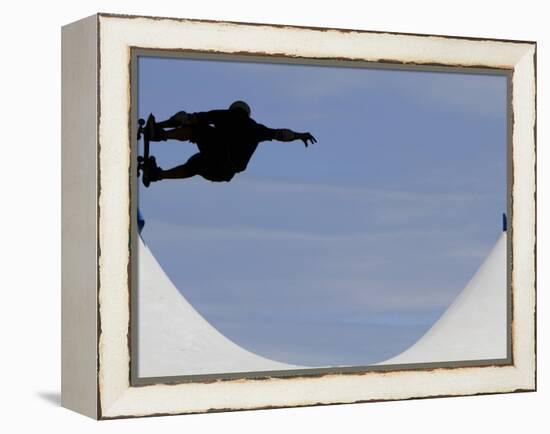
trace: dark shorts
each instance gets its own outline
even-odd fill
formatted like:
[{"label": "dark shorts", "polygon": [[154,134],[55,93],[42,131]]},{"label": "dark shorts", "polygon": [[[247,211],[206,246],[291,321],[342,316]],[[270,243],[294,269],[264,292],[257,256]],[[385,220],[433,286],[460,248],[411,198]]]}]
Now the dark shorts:
[{"label": "dark shorts", "polygon": [[187,163],[193,171],[208,180],[215,182],[229,182],[235,174],[235,172],[227,162],[210,154],[199,152],[188,159]]},{"label": "dark shorts", "polygon": [[188,160],[188,164],[200,175],[206,179],[215,182],[228,182],[233,178],[235,171],[224,142],[224,138],[219,136],[218,131],[213,127],[209,125],[196,125],[193,129],[193,136],[190,141],[196,144],[200,152],[194,155]]},{"label": "dark shorts", "polygon": [[196,144],[200,152],[206,154],[220,154],[222,150],[220,144],[223,143],[223,137],[221,137],[215,127],[208,125],[199,125],[201,124],[193,126],[192,132],[192,137],[189,141]]}]

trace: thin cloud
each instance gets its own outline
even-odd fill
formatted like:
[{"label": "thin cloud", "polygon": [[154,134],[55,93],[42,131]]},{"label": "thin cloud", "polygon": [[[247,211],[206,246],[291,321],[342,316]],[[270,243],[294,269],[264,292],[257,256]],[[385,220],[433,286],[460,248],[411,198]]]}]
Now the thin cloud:
[{"label": "thin cloud", "polygon": [[[498,78],[396,71],[328,69],[223,62],[147,61],[140,70],[139,114],[156,113],[158,120],[178,110],[198,111],[224,107],[236,98],[251,102],[255,119],[269,126],[311,131],[320,140],[317,146],[306,149],[299,143],[262,145],[245,173],[237,175],[230,184],[213,184],[201,179],[155,183],[148,189],[140,188],[139,199],[146,222],[143,236],[171,278],[189,301],[225,334],[251,350],[295,359],[295,363],[373,360],[390,356],[409,345],[434,321],[473,275],[500,229],[500,208],[505,207],[505,133],[500,112],[505,94]],[[154,143],[152,150],[163,169],[182,163],[197,150],[191,143]]]}]

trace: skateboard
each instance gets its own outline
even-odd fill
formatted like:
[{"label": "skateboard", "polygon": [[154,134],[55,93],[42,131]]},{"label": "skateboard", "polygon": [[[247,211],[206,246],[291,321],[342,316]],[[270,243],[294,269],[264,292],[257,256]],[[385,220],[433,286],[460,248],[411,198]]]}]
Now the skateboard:
[{"label": "skateboard", "polygon": [[150,114],[146,123],[144,119],[139,119],[138,124],[137,139],[139,140],[143,138],[143,155],[139,155],[137,159],[138,160],[137,173],[138,177],[141,175],[142,182],[145,187],[149,187],[151,181],[150,178],[150,168],[156,166],[155,156],[150,155],[150,132],[154,126],[155,120],[154,116]]}]

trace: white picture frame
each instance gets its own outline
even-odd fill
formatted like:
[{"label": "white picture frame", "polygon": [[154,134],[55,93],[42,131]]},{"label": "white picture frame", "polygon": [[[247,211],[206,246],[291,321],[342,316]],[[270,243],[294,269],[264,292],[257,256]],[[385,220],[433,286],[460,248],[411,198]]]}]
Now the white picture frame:
[{"label": "white picture frame", "polygon": [[[62,406],[97,419],[360,402],[536,390],[536,346],[535,335],[536,289],[535,269],[536,249],[536,142],[536,43],[527,41],[513,41],[314,28],[98,14],[63,27],[62,46],[62,161],[63,165],[62,318]],[[387,366],[382,369],[273,376],[266,375],[261,378],[228,378],[136,384],[132,376],[132,294],[133,276],[132,239],[134,207],[133,202],[133,129],[131,120],[132,50],[137,49],[244,56],[280,56],[294,59],[367,62],[373,65],[431,68],[481,68],[508,71],[510,78],[511,123],[509,166],[510,197],[508,251],[510,294],[510,353],[506,363],[426,367]]]}]

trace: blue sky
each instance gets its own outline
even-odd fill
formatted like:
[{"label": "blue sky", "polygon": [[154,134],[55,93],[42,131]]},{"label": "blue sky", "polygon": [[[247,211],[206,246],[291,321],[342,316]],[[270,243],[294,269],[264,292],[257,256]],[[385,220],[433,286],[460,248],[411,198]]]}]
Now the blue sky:
[{"label": "blue sky", "polygon": [[[212,183],[201,178],[160,182],[139,190],[139,205],[147,224],[142,236],[179,290],[203,316],[229,338],[253,352],[284,362],[307,365],[366,365],[394,356],[418,339],[441,314],[470,279],[501,233],[501,214],[506,208],[506,77],[497,75],[470,74],[141,57],[139,61],[138,116],[145,117],[152,111],[160,121],[180,110],[194,112],[227,107],[233,100],[244,99],[252,106],[252,118],[271,127],[313,132],[319,143],[306,149],[301,142],[262,142],[246,170],[228,183]],[[197,151],[192,143],[172,141],[152,144],[152,152],[163,169],[181,164]]]}]

